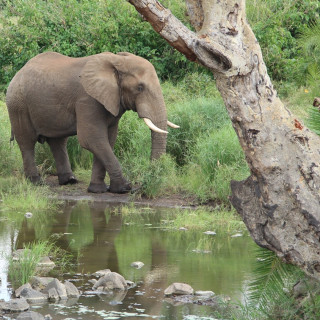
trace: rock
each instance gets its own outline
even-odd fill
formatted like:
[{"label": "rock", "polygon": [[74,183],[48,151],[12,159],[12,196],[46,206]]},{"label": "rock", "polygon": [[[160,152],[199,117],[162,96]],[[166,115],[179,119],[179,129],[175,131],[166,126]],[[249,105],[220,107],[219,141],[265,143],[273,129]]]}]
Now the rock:
[{"label": "rock", "polygon": [[131,267],[133,267],[137,269],[139,269],[143,267],[144,265],[144,263],[140,261],[135,261],[137,262],[132,262],[131,265]]},{"label": "rock", "polygon": [[26,218],[30,218],[34,215],[30,212],[26,212],[25,215]]},{"label": "rock", "polygon": [[54,280],[54,278],[50,277],[42,277],[34,276],[30,278],[29,282],[31,285],[33,289],[40,291],[46,288],[48,284]]},{"label": "rock", "polygon": [[30,249],[17,249],[17,250],[13,252],[12,257],[13,261],[19,261],[22,257],[27,256],[32,253]]},{"label": "rock", "polygon": [[314,279],[307,277],[304,279],[302,279],[297,282],[293,287],[292,290],[293,297],[299,299],[306,296],[310,294],[310,292],[315,292],[319,290],[319,285],[317,281],[314,281]]},{"label": "rock", "polygon": [[75,286],[74,284],[68,281],[65,281],[64,283],[66,290],[68,298],[69,297],[74,298],[78,298],[80,295],[79,291]]},{"label": "rock", "polygon": [[212,231],[207,231],[202,233],[205,233],[203,234],[210,235],[216,235],[216,232]]},{"label": "rock", "polygon": [[44,320],[52,320],[53,319],[51,315],[49,314],[48,314],[44,316]]},{"label": "rock", "polygon": [[13,299],[7,302],[0,302],[0,309],[4,310],[2,311],[15,312],[22,312],[28,310],[30,306],[29,305],[25,299],[21,298],[17,299]]},{"label": "rock", "polygon": [[38,267],[53,268],[55,267],[55,263],[47,256],[42,258],[41,258],[38,264],[37,265]]},{"label": "rock", "polygon": [[237,237],[241,237],[244,235],[241,233],[237,233],[231,236],[233,238]]},{"label": "rock", "polygon": [[44,316],[39,313],[32,311],[28,311],[20,314],[17,318],[17,320],[43,320],[45,319]]},{"label": "rock", "polygon": [[134,282],[129,280],[125,280],[128,287],[132,288],[136,285],[135,284]]},{"label": "rock", "polygon": [[26,283],[28,284],[25,284],[21,286],[17,289],[15,291],[15,295],[18,299],[20,296],[20,294],[23,289],[27,288],[31,289],[32,288],[30,284],[31,283]]},{"label": "rock", "polygon": [[103,287],[103,291],[118,290],[125,290],[127,289],[127,285],[125,279],[119,274],[115,272],[112,272],[108,273],[99,279],[93,286],[93,290],[95,290],[100,287]]},{"label": "rock", "polygon": [[194,290],[190,285],[183,283],[173,283],[166,289],[165,289],[164,293],[166,296],[171,295],[193,295],[194,291]]},{"label": "rock", "polygon": [[182,231],[188,231],[188,229],[184,227],[180,227],[179,230]]},{"label": "rock", "polygon": [[89,279],[88,282],[94,285],[98,280],[94,279]]},{"label": "rock", "polygon": [[40,303],[48,300],[48,295],[42,293],[38,291],[31,288],[24,288],[20,293],[20,297],[24,298],[26,299],[28,303]]},{"label": "rock", "polygon": [[50,288],[48,291],[48,297],[49,301],[58,301],[59,299],[59,295],[56,289],[57,288]]},{"label": "rock", "polygon": [[[57,279],[55,279],[49,283],[43,291],[43,292],[48,294],[49,296],[49,290],[51,289],[55,289],[60,299],[67,299],[67,294],[65,286]],[[50,293],[55,295],[53,290],[51,290]]]},{"label": "rock", "polygon": [[215,295],[216,294],[212,291],[196,291],[195,294],[196,296],[211,297]]},{"label": "rock", "polygon": [[97,277],[102,277],[111,272],[111,270],[109,269],[105,269],[97,271],[96,271],[93,275]]}]

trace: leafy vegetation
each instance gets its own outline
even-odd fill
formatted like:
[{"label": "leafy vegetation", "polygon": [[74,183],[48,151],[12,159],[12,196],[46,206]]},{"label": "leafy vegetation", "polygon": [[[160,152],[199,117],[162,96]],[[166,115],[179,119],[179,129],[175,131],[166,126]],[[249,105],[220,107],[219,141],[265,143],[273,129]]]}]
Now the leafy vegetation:
[{"label": "leafy vegetation", "polygon": [[27,283],[31,277],[44,271],[38,268],[37,267],[42,258],[50,255],[55,261],[60,272],[64,272],[69,265],[70,268],[70,264],[72,257],[70,254],[56,246],[53,242],[45,241],[36,242],[24,245],[23,250],[17,254],[12,256],[8,256],[8,275],[12,285],[15,289],[22,285]]},{"label": "leafy vegetation", "polygon": [[[122,164],[125,175],[134,183],[142,186],[141,193],[154,197],[179,193],[197,198],[201,203],[212,200],[222,205],[218,215],[221,221],[230,221],[230,231],[241,227],[239,221],[233,219],[233,213],[229,211],[229,180],[244,179],[249,173],[243,154],[211,75],[200,67],[187,61],[185,57],[175,51],[162,39],[153,30],[126,1],[54,0],[50,1],[34,0],[0,0],[0,48],[0,86],[4,91],[12,77],[30,58],[39,53],[51,50],[76,57],[107,51],[115,52],[128,51],[149,59],[154,65],[160,77],[170,119],[182,127],[178,130],[170,130],[166,155],[156,162],[149,162],[150,142],[149,132],[134,113],[127,112],[120,123],[119,135],[115,150]],[[247,13],[249,21],[261,46],[266,64],[280,94],[289,108],[298,116],[306,120],[315,132],[319,133],[320,112],[311,106],[314,97],[319,96],[320,78],[320,52],[319,25],[320,5],[318,0],[247,0]],[[295,279],[302,278],[295,270],[285,269],[278,259],[262,251],[255,282],[250,284],[251,294],[248,298],[250,303],[242,305],[229,319],[319,319],[320,299],[318,294],[309,293],[310,299],[298,301],[282,290],[290,287]],[[0,190],[1,208],[17,208],[22,211],[32,207],[41,210],[52,206],[52,202],[47,200],[48,190],[44,187],[34,187],[24,180],[20,152],[16,144],[10,144],[10,126],[5,104],[0,101]],[[80,147],[75,136],[68,141],[68,150],[72,166],[80,179],[89,180],[92,156]],[[214,225],[216,216],[199,211],[192,212],[182,211],[172,225],[196,229]],[[42,175],[54,171],[54,162],[47,146],[38,145],[36,152],[37,163]],[[187,24],[183,0],[161,1]],[[198,248],[205,249],[211,245],[201,238],[198,243]],[[43,229],[41,238],[45,238],[46,233]],[[44,223],[44,219],[38,218],[39,223]]]}]

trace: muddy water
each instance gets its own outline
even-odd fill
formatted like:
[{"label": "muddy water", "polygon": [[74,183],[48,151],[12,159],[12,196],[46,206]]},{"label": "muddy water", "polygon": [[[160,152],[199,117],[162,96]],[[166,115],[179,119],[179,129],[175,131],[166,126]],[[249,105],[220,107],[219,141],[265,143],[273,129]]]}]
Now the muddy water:
[{"label": "muddy water", "polygon": [[[218,295],[223,294],[229,296],[233,300],[241,300],[243,293],[246,289],[246,282],[250,278],[251,268],[254,257],[252,252],[255,245],[247,235],[233,238],[223,230],[214,230],[218,234],[214,236],[196,232],[170,229],[170,222],[176,213],[173,209],[168,210],[162,209],[152,210],[145,208],[126,210],[126,214],[118,214],[119,209],[109,204],[97,203],[90,204],[78,202],[66,204],[60,212],[34,213],[31,219],[25,218],[23,211],[5,215],[17,217],[13,223],[4,218],[4,213],[0,213],[0,276],[0,299],[10,300],[10,284],[7,279],[7,268],[5,255],[10,253],[13,248],[22,248],[24,244],[39,240],[45,240],[51,237],[56,238],[56,244],[73,255],[75,264],[70,267],[70,274],[63,275],[65,279],[71,279],[76,286],[85,293],[77,300],[69,300],[63,303],[46,304],[41,306],[33,306],[32,310],[45,314],[50,314],[55,319],[136,319],[140,318],[185,319],[213,319],[213,307],[189,304],[175,305],[164,299],[163,291],[173,282],[184,282],[189,284],[196,290],[212,290]],[[125,293],[118,293],[114,295],[98,295],[90,294],[89,274],[106,268],[119,273],[127,279],[135,282],[136,286]],[[135,269],[129,265],[135,261],[142,261],[145,265],[140,269]],[[9,316],[5,319],[15,319]]]}]

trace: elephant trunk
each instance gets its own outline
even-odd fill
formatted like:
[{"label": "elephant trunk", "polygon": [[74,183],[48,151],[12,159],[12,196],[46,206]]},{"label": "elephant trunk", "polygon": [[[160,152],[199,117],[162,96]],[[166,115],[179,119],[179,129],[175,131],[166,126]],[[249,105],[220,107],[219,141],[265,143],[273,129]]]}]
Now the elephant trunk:
[{"label": "elephant trunk", "polygon": [[[166,152],[167,133],[160,133],[152,131],[151,132],[151,138],[152,144],[151,159],[157,159],[163,154]],[[167,120],[164,120],[160,122],[156,122],[155,125],[159,128],[165,131],[167,130]]]},{"label": "elephant trunk", "polygon": [[[137,106],[137,111],[140,118],[146,118],[152,121],[152,124],[156,126],[157,128],[162,130],[167,131],[167,114],[164,101],[159,108],[155,108],[155,106],[151,106],[143,104]],[[151,129],[151,136],[152,146],[151,155],[151,159],[157,159],[166,152],[167,133],[160,132],[156,132]]]}]

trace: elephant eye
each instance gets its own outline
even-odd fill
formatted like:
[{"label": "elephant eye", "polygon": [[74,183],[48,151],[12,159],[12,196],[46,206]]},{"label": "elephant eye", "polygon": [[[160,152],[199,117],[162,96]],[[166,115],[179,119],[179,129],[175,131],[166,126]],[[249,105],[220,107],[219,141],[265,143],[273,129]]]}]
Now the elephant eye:
[{"label": "elephant eye", "polygon": [[144,85],[143,84],[139,84],[138,87],[138,91],[141,92],[144,90]]}]

